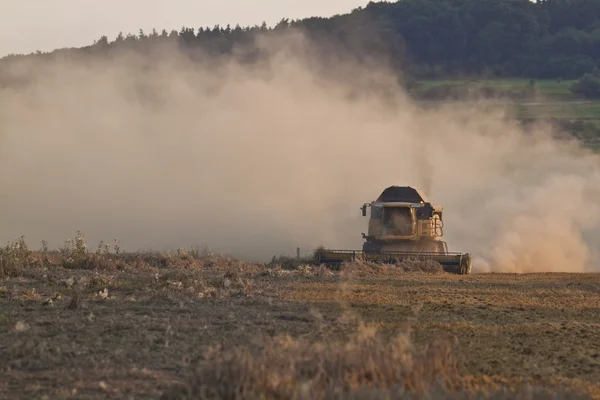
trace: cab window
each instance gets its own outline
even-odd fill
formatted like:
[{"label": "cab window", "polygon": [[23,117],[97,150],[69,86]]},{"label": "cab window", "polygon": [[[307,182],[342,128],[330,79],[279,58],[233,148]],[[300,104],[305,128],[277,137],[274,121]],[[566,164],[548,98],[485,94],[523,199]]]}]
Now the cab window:
[{"label": "cab window", "polygon": [[371,218],[376,219],[381,219],[382,217],[383,211],[383,207],[379,206],[372,206],[371,209]]}]

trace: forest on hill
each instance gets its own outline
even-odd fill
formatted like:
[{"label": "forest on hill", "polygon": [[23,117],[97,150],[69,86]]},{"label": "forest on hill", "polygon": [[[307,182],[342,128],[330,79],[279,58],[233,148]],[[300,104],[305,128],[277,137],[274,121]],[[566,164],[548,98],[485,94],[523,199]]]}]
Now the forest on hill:
[{"label": "forest on hill", "polygon": [[[113,39],[104,36],[82,49],[56,51],[49,54],[39,53],[25,56],[50,56],[67,52],[100,53],[124,46],[143,51],[162,41],[177,41],[182,48],[188,50],[201,49],[209,54],[220,55],[230,54],[237,48],[251,45],[256,34],[276,35],[290,28],[295,28],[305,32],[312,42],[324,49],[351,54],[358,58],[373,57],[385,57],[394,67],[417,79],[432,79],[468,77],[525,77],[529,79],[578,79],[588,72],[588,80],[600,79],[593,71],[600,63],[600,0],[426,0],[402,0],[394,2],[371,2],[346,14],[326,18],[316,17],[295,20],[283,19],[274,26],[241,26],[186,27],[176,30],[155,29],[151,32],[120,33]],[[9,55],[1,61],[5,61],[25,55]]]}]

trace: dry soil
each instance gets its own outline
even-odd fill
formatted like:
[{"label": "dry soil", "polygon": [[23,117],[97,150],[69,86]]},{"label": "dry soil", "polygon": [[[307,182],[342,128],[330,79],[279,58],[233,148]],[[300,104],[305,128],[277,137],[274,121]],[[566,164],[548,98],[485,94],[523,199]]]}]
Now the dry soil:
[{"label": "dry soil", "polygon": [[[86,262],[31,254],[26,265],[5,265],[0,278],[0,398],[200,398],[201,389],[231,399],[233,389],[248,394],[302,398],[303,391],[331,395],[339,389],[354,392],[378,382],[391,391],[396,385],[415,388],[420,381],[433,383],[432,373],[446,377],[446,386],[439,399],[456,390],[464,394],[506,388],[520,390],[524,381],[553,393],[568,389],[593,398],[600,398],[600,274],[493,274],[461,276],[435,272],[403,272],[399,268],[356,265],[334,272],[320,266],[289,270],[253,265],[217,257],[163,256],[86,258]],[[446,340],[447,348],[431,346],[435,339]],[[404,352],[414,352],[410,362]]]}]

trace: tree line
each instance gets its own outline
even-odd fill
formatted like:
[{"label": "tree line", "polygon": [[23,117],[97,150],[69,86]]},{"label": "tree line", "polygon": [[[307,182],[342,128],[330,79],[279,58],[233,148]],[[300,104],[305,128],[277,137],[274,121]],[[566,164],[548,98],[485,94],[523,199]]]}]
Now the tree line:
[{"label": "tree line", "polygon": [[[113,41],[104,36],[92,45],[76,50],[82,52],[99,52],[127,45],[142,51],[161,41],[176,41],[184,50],[202,49],[204,53],[219,55],[231,54],[237,47],[250,46],[257,34],[276,35],[283,31],[294,28],[303,31],[311,41],[327,51],[345,52],[359,58],[384,57],[396,68],[415,78],[422,79],[485,76],[566,79],[576,79],[591,71],[600,64],[600,0],[427,0],[402,0],[394,2],[371,2],[348,13],[327,18],[315,17],[295,20],[283,19],[271,28],[264,23],[260,26],[244,27],[238,26],[184,27],[179,30],[129,33],[119,33]],[[253,52],[247,54],[251,59]]]}]

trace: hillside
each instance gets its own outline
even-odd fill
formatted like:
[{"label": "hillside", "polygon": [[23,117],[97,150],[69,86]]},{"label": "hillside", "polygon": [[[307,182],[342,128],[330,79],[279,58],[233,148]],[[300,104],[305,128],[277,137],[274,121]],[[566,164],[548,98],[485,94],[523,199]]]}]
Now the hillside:
[{"label": "hillside", "polygon": [[176,40],[186,49],[201,48],[213,54],[227,54],[240,45],[248,45],[258,33],[278,34],[286,29],[295,28],[305,31],[314,42],[339,52],[348,51],[359,58],[386,57],[395,66],[420,79],[482,75],[544,79],[576,79],[594,68],[600,60],[600,0],[547,0],[534,2],[527,0],[404,0],[395,2],[370,2],[366,7],[329,18],[283,19],[274,27],[265,25],[250,27],[231,26],[197,27],[183,27],[178,31],[156,30],[152,32],[120,33],[111,41],[106,35],[81,51],[88,52],[103,52],[122,45],[143,49],[165,40]]},{"label": "hillside", "polygon": [[417,100],[462,100],[471,97],[474,91],[479,97],[509,100],[509,114],[525,122],[544,120],[595,146],[600,133],[600,104],[592,101],[600,97],[600,72],[594,69],[600,64],[600,0],[547,0],[534,2],[527,0],[403,0],[395,2],[371,2],[346,14],[326,18],[284,19],[274,26],[242,26],[184,27],[170,31],[158,27],[151,32],[117,33],[112,40],[105,35],[88,46],[78,49],[60,49],[52,52],[27,55],[10,55],[0,60],[0,87],[18,85],[29,79],[26,75],[5,73],[14,61],[34,57],[40,59],[106,57],[126,49],[149,55],[169,44],[174,44],[198,62],[217,57],[235,57],[247,64],[265,58],[255,41],[260,35],[275,38],[291,30],[303,32],[323,62],[341,57],[388,66],[398,73],[399,81]]}]

